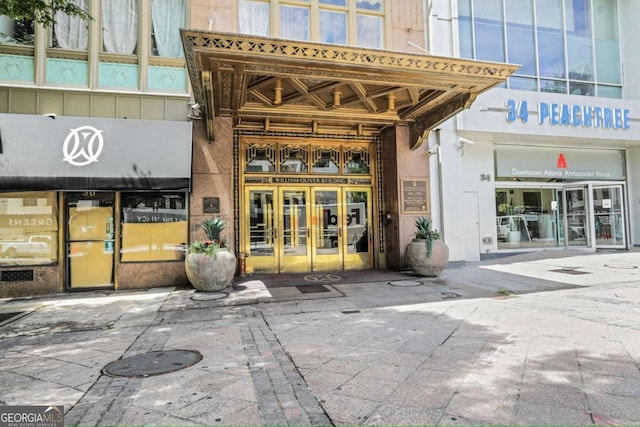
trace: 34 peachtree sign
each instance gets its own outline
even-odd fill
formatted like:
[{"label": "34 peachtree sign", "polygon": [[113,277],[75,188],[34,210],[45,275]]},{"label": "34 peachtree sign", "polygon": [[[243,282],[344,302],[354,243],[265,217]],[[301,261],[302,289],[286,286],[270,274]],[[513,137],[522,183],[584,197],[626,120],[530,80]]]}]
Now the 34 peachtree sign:
[{"label": "34 peachtree sign", "polygon": [[[569,104],[538,102],[538,125],[548,124],[558,126],[577,127],[626,130],[630,128],[629,119],[629,109],[623,109],[589,105]],[[507,122],[514,122],[519,119],[524,123],[529,122],[529,106],[527,100],[518,101],[509,98],[506,102],[506,118]]]}]

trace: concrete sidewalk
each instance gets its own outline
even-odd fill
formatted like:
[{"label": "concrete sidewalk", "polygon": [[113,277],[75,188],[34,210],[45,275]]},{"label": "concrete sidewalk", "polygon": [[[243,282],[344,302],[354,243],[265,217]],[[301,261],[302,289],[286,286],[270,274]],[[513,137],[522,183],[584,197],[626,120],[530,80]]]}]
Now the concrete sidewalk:
[{"label": "concrete sidewalk", "polygon": [[[636,252],[587,253],[550,251],[482,262],[446,270],[440,279],[414,278],[389,281],[326,285],[330,292],[302,294],[295,287],[270,289],[251,279],[222,299],[190,290],[161,288],[138,292],[95,292],[16,300],[0,300],[0,313],[22,313],[0,326],[0,405],[64,405],[67,425],[640,425],[640,254]],[[112,361],[177,349],[195,351],[203,360],[183,369],[159,375],[126,377],[107,376],[102,370]]]}]

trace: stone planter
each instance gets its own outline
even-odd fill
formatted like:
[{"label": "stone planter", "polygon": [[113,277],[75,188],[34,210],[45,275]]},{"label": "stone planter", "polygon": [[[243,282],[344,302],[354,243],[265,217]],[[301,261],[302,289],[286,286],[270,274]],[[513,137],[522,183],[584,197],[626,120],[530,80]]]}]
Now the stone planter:
[{"label": "stone planter", "polygon": [[431,257],[427,257],[427,251],[426,240],[422,239],[413,239],[407,246],[405,254],[405,259],[406,263],[417,276],[430,277],[438,277],[442,271],[448,265],[449,250],[447,245],[441,240],[437,239],[433,241]]},{"label": "stone planter", "polygon": [[203,292],[218,292],[223,290],[227,287],[232,284],[236,269],[236,256],[227,249],[221,249],[211,256],[204,253],[187,253],[185,260],[185,269],[187,277],[196,290]]}]

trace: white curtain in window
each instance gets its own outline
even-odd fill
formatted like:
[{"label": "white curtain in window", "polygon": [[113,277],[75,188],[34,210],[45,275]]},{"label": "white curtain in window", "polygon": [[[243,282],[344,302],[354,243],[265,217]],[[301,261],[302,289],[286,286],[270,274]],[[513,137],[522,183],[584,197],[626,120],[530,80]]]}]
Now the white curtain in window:
[{"label": "white curtain in window", "polygon": [[152,3],[152,21],[154,37],[159,56],[166,57],[182,57],[183,54],[179,31],[179,28],[183,27],[185,22],[185,0],[154,0]]},{"label": "white curtain in window", "polygon": [[269,3],[245,0],[240,0],[239,17],[240,33],[261,36],[269,36],[269,30],[270,14]]},{"label": "white curtain in window", "polygon": [[138,0],[103,0],[103,41],[105,51],[109,53],[128,54],[134,53],[136,48],[138,33]]},{"label": "white curtain in window", "polygon": [[[86,51],[88,46],[88,21],[75,16],[70,16],[61,12],[56,12],[56,23],[54,26],[54,30],[58,46],[64,49],[77,50],[81,50]],[[73,0],[74,3],[84,10],[88,11],[88,0]]]}]

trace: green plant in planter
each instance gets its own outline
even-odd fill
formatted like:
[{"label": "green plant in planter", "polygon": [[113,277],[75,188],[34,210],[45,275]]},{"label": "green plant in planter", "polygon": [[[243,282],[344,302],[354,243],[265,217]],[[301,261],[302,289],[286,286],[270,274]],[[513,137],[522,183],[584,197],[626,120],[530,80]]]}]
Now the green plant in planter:
[{"label": "green plant in planter", "polygon": [[436,230],[432,229],[432,220],[426,217],[421,217],[415,220],[416,227],[415,236],[416,239],[423,239],[426,241],[427,251],[426,256],[430,257],[432,253],[433,241],[441,238],[440,233]]},{"label": "green plant in planter", "polygon": [[215,255],[219,249],[226,248],[226,240],[220,236],[226,225],[222,218],[216,217],[209,219],[204,219],[200,224],[200,228],[204,231],[206,238],[203,240],[194,241],[189,248],[189,253],[205,253],[209,255]]}]

